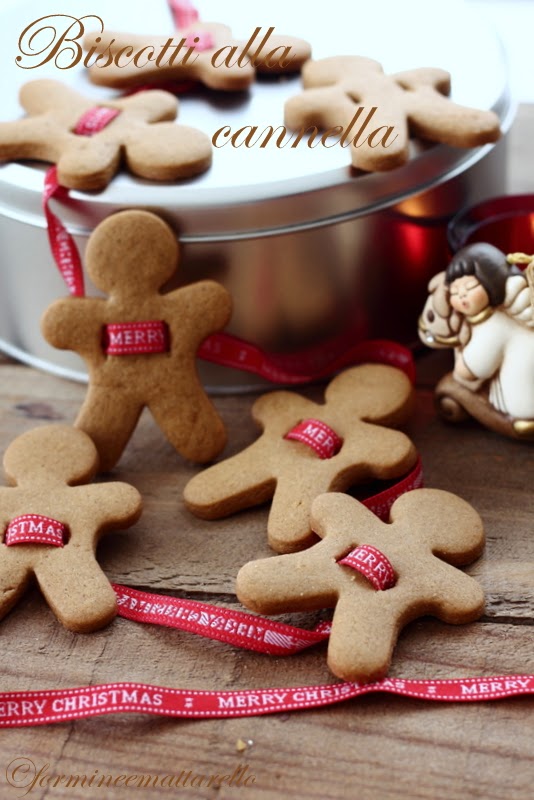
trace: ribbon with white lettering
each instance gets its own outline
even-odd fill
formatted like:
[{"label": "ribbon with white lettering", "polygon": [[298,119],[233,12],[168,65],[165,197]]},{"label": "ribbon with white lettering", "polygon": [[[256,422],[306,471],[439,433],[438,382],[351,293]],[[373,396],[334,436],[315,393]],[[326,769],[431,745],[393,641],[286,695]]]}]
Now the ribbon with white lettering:
[{"label": "ribbon with white lettering", "polygon": [[104,326],[103,349],[106,355],[120,356],[136,354],[154,354],[168,352],[169,348],[169,334],[167,324],[161,320],[149,320],[134,322],[108,324]]},{"label": "ribbon with white lettering", "polygon": [[342,445],[342,440],[332,428],[325,423],[316,419],[307,419],[302,421],[288,432],[284,438],[288,440],[293,440],[301,442],[305,444],[316,452],[321,459],[328,459],[333,457],[340,449]]},{"label": "ribbon with white lettering", "polygon": [[436,702],[471,702],[495,700],[534,694],[534,675],[508,675],[504,676],[429,680],[384,679],[371,684],[345,683],[268,689],[221,691],[174,689],[138,683],[126,682],[44,691],[12,692],[0,692],[0,728],[23,727],[61,722],[116,713],[137,713],[176,718],[198,719],[237,718],[324,707],[370,694],[388,694]]},{"label": "ribbon with white lettering", "polygon": [[[56,166],[52,166],[45,173],[43,197],[42,202],[43,209],[47,223],[47,231],[52,254],[54,259],[71,295],[78,297],[83,297],[85,292],[83,270],[79,253],[74,240],[61,221],[50,208],[51,199],[66,200],[69,195],[69,190],[59,184]],[[89,108],[80,118],[74,129],[75,134],[85,136],[91,136],[102,130],[121,112],[117,109],[100,106]]]},{"label": "ribbon with white lettering", "polygon": [[68,198],[69,190],[59,184],[56,166],[52,166],[45,173],[42,205],[47,224],[47,230],[51,251],[55,262],[70,294],[75,297],[83,297],[85,293],[83,271],[80,256],[75,241],[57,216],[50,208],[49,203],[52,198],[62,200]]},{"label": "ribbon with white lettering", "polygon": [[25,514],[17,517],[10,521],[6,530],[4,540],[5,545],[10,546],[21,544],[39,544],[50,545],[58,547],[63,547],[67,532],[66,526],[62,523],[49,517],[35,514]]},{"label": "ribbon with white lettering", "polygon": [[390,561],[380,550],[368,544],[364,544],[357,547],[349,553],[342,559],[337,562],[341,565],[347,566],[363,575],[372,585],[378,591],[383,591],[388,589],[395,585],[396,579],[395,573]]},{"label": "ribbon with white lettering", "polygon": [[217,364],[253,373],[274,383],[293,385],[300,385],[314,382],[331,375],[346,367],[364,363],[381,363],[393,366],[405,372],[413,383],[415,379],[415,368],[412,354],[409,349],[395,342],[387,340],[365,340],[354,342],[350,333],[335,338],[316,347],[288,354],[266,353],[257,346],[226,333],[218,333],[210,336],[202,343],[198,351],[198,357]]},{"label": "ribbon with white lettering", "polygon": [[306,630],[241,611],[211,605],[203,602],[158,595],[119,585],[113,585],[117,598],[119,616],[138,622],[158,625],[184,631],[253,651],[275,656],[293,655],[307,648],[326,640],[330,633],[330,623],[326,622],[321,623],[313,630]]}]

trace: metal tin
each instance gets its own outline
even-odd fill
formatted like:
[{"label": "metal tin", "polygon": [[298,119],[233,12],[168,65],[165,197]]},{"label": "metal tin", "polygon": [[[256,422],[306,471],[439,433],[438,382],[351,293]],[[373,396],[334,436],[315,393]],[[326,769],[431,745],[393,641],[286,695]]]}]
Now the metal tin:
[{"label": "metal tin", "polygon": [[[499,144],[464,151],[439,145],[414,148],[408,165],[388,173],[354,176],[346,149],[321,147],[231,147],[215,149],[213,167],[199,178],[178,184],[156,185],[121,174],[99,195],[71,191],[69,201],[53,206],[83,251],[87,236],[99,221],[120,208],[136,206],[157,211],[174,226],[181,241],[180,282],[213,276],[227,286],[234,296],[235,311],[230,331],[271,351],[285,351],[322,342],[358,321],[367,336],[393,336],[406,341],[415,336],[415,322],[428,278],[446,259],[446,222],[462,207],[503,191],[505,179],[505,136]],[[311,41],[315,58],[351,52],[379,59],[387,72],[425,65],[439,66],[451,71],[454,101],[497,111],[505,134],[514,118],[503,53],[495,34],[460,1],[430,4],[416,0],[369,5],[344,0],[335,4],[335,18],[315,17],[304,0],[273,0],[267,9],[235,0],[222,6],[214,0],[197,0],[202,18],[226,21],[238,37],[246,40],[257,25],[299,35]],[[0,236],[1,246],[0,348],[22,360],[83,381],[85,371],[77,356],[50,348],[39,334],[39,319],[46,305],[66,292],[50,256],[41,204],[44,167],[34,164],[11,164],[0,167]],[[221,127],[283,125],[283,102],[301,90],[297,77],[258,80],[249,92],[229,96],[201,90],[183,95],[179,120],[212,134]],[[3,11],[0,50],[7,87],[0,118],[13,119],[20,115],[15,89],[29,78],[58,77],[97,99],[112,93],[90,85],[82,67],[60,71],[51,64],[25,71],[4,54],[14,52],[20,32],[32,21],[49,13],[38,0],[27,0]],[[89,13],[102,17],[106,28],[147,32],[146,1],[110,3],[94,0]],[[204,381],[218,388],[257,384],[248,376],[208,365],[203,372]],[[153,33],[173,32],[165,0],[150,4],[150,25]],[[81,17],[89,12],[81,0],[70,0],[67,11],[52,11]]]}]

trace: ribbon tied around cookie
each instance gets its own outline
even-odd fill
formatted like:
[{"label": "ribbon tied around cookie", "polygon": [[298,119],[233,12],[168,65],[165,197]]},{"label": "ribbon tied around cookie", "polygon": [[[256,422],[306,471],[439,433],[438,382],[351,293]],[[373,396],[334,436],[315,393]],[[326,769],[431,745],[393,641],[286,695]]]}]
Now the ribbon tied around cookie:
[{"label": "ribbon tied around cookie", "polygon": [[313,418],[303,420],[288,432],[284,438],[288,440],[294,440],[302,442],[311,448],[318,454],[321,459],[326,459],[331,458],[339,452],[343,443],[343,439],[337,434],[333,428],[318,419]]},{"label": "ribbon tied around cookie", "polygon": [[377,548],[366,544],[357,547],[351,551],[343,558],[338,561],[338,564],[349,567],[363,575],[377,591],[383,591],[392,588],[396,582],[396,576],[392,565],[387,556]]},{"label": "ribbon tied around cookie", "polygon": [[26,514],[15,517],[8,525],[5,533],[4,542],[7,547],[19,544],[41,544],[62,547],[68,538],[68,527],[61,522],[46,516],[35,514]]},{"label": "ribbon tied around cookie", "polygon": [[120,323],[111,323],[103,326],[103,348],[106,355],[120,356],[134,354],[154,354],[168,352],[170,348],[170,342],[169,331],[167,323],[161,320],[151,320],[138,322]]}]

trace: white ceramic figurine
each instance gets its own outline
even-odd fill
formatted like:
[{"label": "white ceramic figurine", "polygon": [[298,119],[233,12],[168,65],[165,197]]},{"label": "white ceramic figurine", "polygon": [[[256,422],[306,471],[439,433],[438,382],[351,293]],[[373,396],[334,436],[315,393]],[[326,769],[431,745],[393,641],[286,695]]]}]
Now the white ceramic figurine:
[{"label": "white ceramic figurine", "polygon": [[[506,256],[494,246],[482,242],[465,247],[456,254],[445,271],[433,277],[429,285],[429,296],[419,320],[419,335],[424,344],[434,348],[454,348],[455,360],[453,372],[445,376],[436,387],[438,406],[443,416],[455,422],[471,415],[487,427],[515,438],[534,439],[534,257],[518,253]],[[528,265],[522,272],[517,264]]]}]

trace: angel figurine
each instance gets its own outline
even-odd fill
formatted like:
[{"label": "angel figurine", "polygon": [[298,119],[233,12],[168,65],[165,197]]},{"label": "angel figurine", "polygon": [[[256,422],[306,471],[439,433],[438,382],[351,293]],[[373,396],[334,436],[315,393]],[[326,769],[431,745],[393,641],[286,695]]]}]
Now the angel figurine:
[{"label": "angel figurine", "polygon": [[[506,255],[490,244],[476,243],[463,248],[455,255],[445,271],[434,276],[428,285],[429,295],[419,320],[419,336],[423,343],[434,348],[454,348],[454,371],[445,376],[436,386],[436,398],[441,414],[450,421],[460,421],[470,415],[490,429],[518,439],[534,439],[534,256],[517,253]],[[518,265],[526,266],[523,272]]]}]

